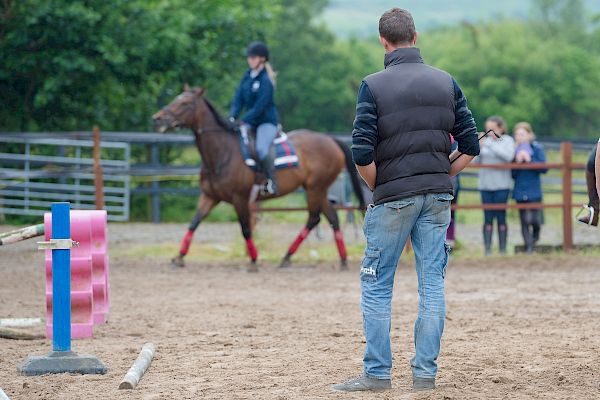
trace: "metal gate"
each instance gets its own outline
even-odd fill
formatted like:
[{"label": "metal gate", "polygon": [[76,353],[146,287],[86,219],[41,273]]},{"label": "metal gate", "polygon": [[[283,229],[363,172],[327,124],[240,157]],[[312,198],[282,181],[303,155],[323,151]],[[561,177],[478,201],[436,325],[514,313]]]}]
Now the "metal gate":
[{"label": "metal gate", "polygon": [[[93,140],[59,139],[26,134],[1,134],[0,139],[0,214],[27,215],[42,215],[47,212],[52,202],[59,201],[70,201],[74,209],[95,209],[95,192],[93,168]],[[130,182],[129,172],[130,158],[130,144],[122,142],[101,142],[101,163],[104,173],[104,199],[109,221],[127,221],[129,217],[129,204]]]}]

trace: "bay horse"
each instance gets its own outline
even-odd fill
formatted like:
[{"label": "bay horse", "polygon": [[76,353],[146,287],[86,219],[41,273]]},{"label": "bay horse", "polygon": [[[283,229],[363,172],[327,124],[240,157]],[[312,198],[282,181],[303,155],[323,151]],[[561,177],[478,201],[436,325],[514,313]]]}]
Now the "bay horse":
[{"label": "bay horse", "polygon": [[[252,238],[251,209],[251,192],[255,183],[255,172],[245,165],[240,146],[239,134],[234,125],[225,120],[204,96],[204,88],[186,88],[172,102],[153,115],[154,128],[161,132],[178,128],[188,128],[192,130],[201,159],[200,181],[201,195],[198,201],[197,210],[182,241],[179,253],[172,261],[173,266],[184,267],[184,258],[188,252],[194,232],[202,221],[219,202],[231,203],[237,214],[251,264],[249,270],[256,270],[258,253]],[[348,170],[354,192],[359,200],[361,209],[365,209],[364,199],[357,172],[348,146],[341,141],[320,133],[307,130],[297,130],[287,134],[299,157],[299,167],[277,170],[278,193],[274,196],[261,193],[256,199],[258,201],[286,195],[302,187],[306,193],[308,213],[308,219],[305,226],[290,247],[280,263],[280,267],[290,267],[292,256],[310,232],[320,221],[320,213],[324,214],[333,230],[342,268],[347,268],[347,254],[336,210],[327,197],[328,189],[344,168]]]}]

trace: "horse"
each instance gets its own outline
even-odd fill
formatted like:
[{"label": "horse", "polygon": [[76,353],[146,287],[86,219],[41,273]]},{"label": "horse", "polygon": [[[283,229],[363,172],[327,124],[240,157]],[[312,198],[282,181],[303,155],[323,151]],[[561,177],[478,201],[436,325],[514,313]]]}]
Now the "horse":
[{"label": "horse", "polygon": [[299,167],[278,170],[275,175],[278,183],[277,195],[262,193],[251,195],[256,182],[256,173],[246,166],[240,146],[239,129],[221,116],[204,94],[204,88],[186,88],[173,101],[152,116],[155,130],[163,133],[170,129],[187,128],[193,132],[196,146],[201,156],[200,183],[201,193],[197,205],[197,210],[181,243],[179,254],[171,260],[174,266],[183,267],[185,257],[189,250],[193,235],[201,222],[218,203],[223,202],[232,204],[236,212],[250,261],[249,271],[257,271],[258,252],[252,238],[251,207],[252,202],[279,197],[294,192],[301,186],[306,194],[308,213],[307,222],[282,259],[279,268],[291,266],[291,258],[312,229],[320,223],[320,214],[325,215],[333,230],[342,268],[347,269],[347,253],[336,210],[327,197],[327,190],[344,168],[348,171],[354,192],[359,200],[361,210],[365,210],[365,202],[357,171],[349,148],[344,142],[321,133],[304,129],[292,131],[286,135],[296,150],[299,161]]}]

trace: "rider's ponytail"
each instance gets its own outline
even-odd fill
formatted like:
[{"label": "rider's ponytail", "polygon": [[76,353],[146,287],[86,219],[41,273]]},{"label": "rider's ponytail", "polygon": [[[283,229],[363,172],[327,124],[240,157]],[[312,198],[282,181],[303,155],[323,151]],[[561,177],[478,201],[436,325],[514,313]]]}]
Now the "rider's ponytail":
[{"label": "rider's ponytail", "polygon": [[274,87],[275,85],[276,87],[276,82],[277,74],[274,70],[271,64],[267,61],[264,65],[268,75]]}]

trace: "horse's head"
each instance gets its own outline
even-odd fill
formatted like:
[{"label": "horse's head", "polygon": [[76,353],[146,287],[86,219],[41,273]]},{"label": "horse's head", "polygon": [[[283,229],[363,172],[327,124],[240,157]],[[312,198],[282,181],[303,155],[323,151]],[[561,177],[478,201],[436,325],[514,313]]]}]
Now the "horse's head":
[{"label": "horse's head", "polygon": [[182,127],[192,128],[200,125],[200,120],[199,111],[200,101],[204,92],[204,88],[190,88],[185,84],[184,91],[180,94],[169,104],[156,113],[152,117],[155,130],[162,133],[170,129],[174,129]]}]

